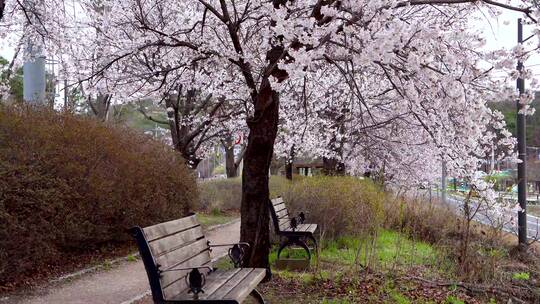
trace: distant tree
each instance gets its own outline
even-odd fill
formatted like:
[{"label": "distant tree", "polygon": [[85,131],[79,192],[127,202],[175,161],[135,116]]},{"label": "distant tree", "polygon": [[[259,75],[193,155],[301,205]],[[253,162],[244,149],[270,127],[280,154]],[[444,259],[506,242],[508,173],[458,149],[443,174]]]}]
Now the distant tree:
[{"label": "distant tree", "polygon": [[[0,56],[0,86],[3,84],[6,88],[6,92],[2,93],[0,89],[0,99],[7,99],[8,95],[16,102],[23,102],[23,72],[22,68],[16,68],[13,74],[13,63],[11,63],[6,59]],[[7,96],[1,96],[5,94]]]},{"label": "distant tree", "polygon": [[188,167],[195,169],[204,156],[220,139],[227,138],[228,130],[223,126],[223,122],[239,114],[234,108],[228,107],[228,101],[224,98],[217,98],[194,89],[185,89],[180,85],[177,90],[163,97],[167,115],[167,120],[157,118],[149,114],[143,106],[139,107],[139,111],[146,118],[161,125],[169,126],[173,147],[179,152],[185,160]]},{"label": "distant tree", "polygon": [[[540,99],[535,97],[535,100],[531,103],[531,107],[536,110],[536,114],[534,115],[527,116],[526,133],[527,146],[533,146],[540,147]],[[497,103],[492,103],[490,107],[499,111],[504,115],[504,119],[506,122],[507,129],[511,132],[514,137],[516,136],[516,104],[513,102],[499,102]]]},{"label": "distant tree", "polygon": [[[246,146],[245,142],[237,143],[237,138],[235,138],[233,133],[227,132],[225,136],[221,139],[221,143],[225,151],[225,171],[227,178],[233,178],[238,176],[238,169],[242,160],[244,156]],[[234,151],[236,145],[240,145],[240,152],[236,156]]]}]

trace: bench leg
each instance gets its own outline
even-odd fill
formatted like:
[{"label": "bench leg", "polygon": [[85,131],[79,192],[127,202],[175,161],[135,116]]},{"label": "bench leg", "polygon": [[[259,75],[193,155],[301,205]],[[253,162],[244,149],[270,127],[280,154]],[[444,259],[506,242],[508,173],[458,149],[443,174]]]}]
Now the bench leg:
[{"label": "bench leg", "polygon": [[317,253],[318,253],[318,245],[316,240],[314,236],[312,235],[311,234],[308,238],[314,243],[314,248]]},{"label": "bench leg", "polygon": [[318,244],[314,236],[312,235],[311,235],[307,237],[313,242],[314,246],[315,253],[316,257],[316,264],[318,268],[319,262],[319,255]]},{"label": "bench leg", "polygon": [[261,294],[255,289],[254,288],[250,294],[253,298],[254,298],[261,304],[265,304],[265,302]]},{"label": "bench leg", "polygon": [[290,238],[286,238],[286,240],[281,242],[279,249],[278,248],[277,259],[281,258],[280,257],[280,255],[283,249],[291,244],[290,240],[288,239]]},{"label": "bench leg", "polygon": [[296,245],[302,248],[306,251],[308,260],[311,260],[311,253],[306,243],[298,237],[287,237],[287,240],[281,244],[278,250],[278,253],[277,258],[279,259],[281,253],[283,249],[289,246]]}]

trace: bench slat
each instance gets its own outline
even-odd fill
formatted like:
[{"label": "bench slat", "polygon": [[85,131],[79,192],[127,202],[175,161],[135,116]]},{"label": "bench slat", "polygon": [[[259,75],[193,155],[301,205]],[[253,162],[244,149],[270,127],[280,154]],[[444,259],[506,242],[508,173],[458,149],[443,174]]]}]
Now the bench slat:
[{"label": "bench slat", "polygon": [[184,262],[200,254],[206,255],[210,260],[207,241],[204,237],[185,246],[169,252],[161,256],[155,258],[155,262],[161,265],[160,270],[167,270],[172,267],[176,267],[176,265]]},{"label": "bench slat", "polygon": [[[298,225],[298,227],[294,232],[307,233],[314,233],[318,227],[317,224],[300,224],[302,225]],[[289,227],[285,228],[287,229],[283,229],[284,232],[293,232],[293,229]]]},{"label": "bench slat", "polygon": [[286,209],[286,206],[284,202],[280,203],[275,205],[273,205],[273,209],[274,211],[278,211],[282,209]]},{"label": "bench slat", "polygon": [[[183,291],[187,289],[185,278],[190,270],[185,270],[185,271],[163,272],[160,280],[162,287],[162,291],[165,299],[169,299],[179,294]],[[211,260],[209,260],[208,256],[201,254],[175,267],[178,268],[187,268],[191,266],[212,266]],[[198,269],[205,274],[209,271],[206,269]]]},{"label": "bench slat", "polygon": [[282,198],[280,197],[270,200],[272,201],[272,205],[275,205],[273,206],[280,204],[284,202]]},{"label": "bench slat", "polygon": [[290,220],[288,219],[284,219],[286,220],[279,220],[279,226],[280,230],[284,230],[285,229],[290,228]]},{"label": "bench slat", "polygon": [[209,295],[211,295],[214,293],[222,286],[226,283],[234,276],[239,272],[240,272],[242,268],[236,268],[228,271],[224,271],[220,273],[213,274],[208,278],[209,282],[203,287],[204,293],[200,298],[203,299],[207,299]]},{"label": "bench slat", "polygon": [[[231,270],[218,270],[215,272],[209,274],[206,279],[206,283],[203,287],[204,293],[199,294],[199,299],[203,300],[208,298],[208,295],[212,294],[238,272],[242,269],[240,268],[236,268]],[[193,299],[193,294],[189,293],[189,288],[187,285],[181,293],[177,294],[170,299],[174,300],[186,300]]]},{"label": "bench slat", "polygon": [[196,240],[204,237],[203,230],[201,226],[197,226],[193,228],[164,238],[161,238],[149,243],[150,248],[154,257],[158,257],[163,254],[177,249]]},{"label": "bench slat", "polygon": [[199,225],[195,215],[167,222],[144,228],[143,230],[148,243],[155,240],[187,229],[192,228]]},{"label": "bench slat", "polygon": [[[199,293],[199,300],[213,300],[230,299],[238,301],[238,303],[242,302],[257,285],[259,283],[264,279],[266,270],[261,268],[235,268],[235,269],[224,271],[218,271],[211,273],[207,276],[207,281],[203,288],[204,293]],[[188,292],[188,286],[180,293],[170,298],[170,300],[192,300],[194,295]],[[228,289],[227,293],[221,293],[222,289]],[[230,285],[234,285],[231,290]]]},{"label": "bench slat", "polygon": [[266,270],[261,268],[256,268],[246,277],[224,297],[227,299],[233,299],[241,303],[251,292],[264,278],[266,274]]},{"label": "bench slat", "polygon": [[276,212],[276,215],[278,219],[287,218],[288,218],[289,215],[287,209],[283,209],[283,210]]},{"label": "bench slat", "polygon": [[243,268],[232,277],[229,280],[213,293],[208,295],[208,299],[223,299],[226,295],[246,278],[250,273],[254,271],[254,268]]}]

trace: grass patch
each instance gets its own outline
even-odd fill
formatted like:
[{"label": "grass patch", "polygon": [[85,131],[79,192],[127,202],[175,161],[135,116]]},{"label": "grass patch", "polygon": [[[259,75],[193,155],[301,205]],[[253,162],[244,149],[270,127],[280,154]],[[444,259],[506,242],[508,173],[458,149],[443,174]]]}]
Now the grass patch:
[{"label": "grass patch", "polygon": [[[405,235],[391,230],[381,230],[378,234],[376,241],[374,254],[376,255],[378,263],[385,268],[391,265],[435,265],[438,257],[438,251],[427,243],[419,241],[414,241],[410,239]],[[366,241],[363,241],[358,238],[349,236],[347,237],[340,237],[335,240],[326,242],[323,246],[320,255],[321,261],[346,265],[353,265],[356,261],[366,266]],[[304,257],[304,252],[300,250],[293,250],[289,251],[285,249],[281,256],[286,257],[288,253],[290,258],[300,258]],[[277,248],[271,251],[270,262],[273,263],[277,258]]]},{"label": "grass patch", "polygon": [[239,217],[239,214],[231,213],[216,212],[212,212],[210,213],[199,213],[197,214],[197,218],[200,224],[205,228],[207,228],[212,226],[224,224],[234,220],[235,219]]}]

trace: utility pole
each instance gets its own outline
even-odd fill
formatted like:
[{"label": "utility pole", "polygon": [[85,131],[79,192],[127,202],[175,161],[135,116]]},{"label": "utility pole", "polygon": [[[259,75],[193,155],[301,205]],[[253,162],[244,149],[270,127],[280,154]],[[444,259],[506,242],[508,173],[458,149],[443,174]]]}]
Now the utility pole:
[{"label": "utility pole", "polygon": [[26,46],[25,57],[25,61],[23,67],[23,98],[25,102],[37,105],[43,105],[46,101],[45,91],[46,87],[45,60],[45,56],[43,56],[41,48],[30,41],[28,41]]},{"label": "utility pole", "polygon": [[[523,106],[520,102],[520,99],[525,90],[525,85],[524,80],[521,75],[523,71],[523,62],[518,58],[517,68],[519,75],[517,82],[517,86],[520,96],[517,101],[517,121],[516,125],[517,129],[518,155],[520,162],[518,165],[518,202],[521,209],[518,213],[518,238],[520,247],[527,247],[527,215],[526,211],[527,197],[527,186],[526,157],[526,127],[525,129],[526,122],[525,113],[520,112]],[[522,19],[518,18],[518,45],[523,44],[523,30]]]},{"label": "utility pole", "polygon": [[[46,101],[46,97],[45,93],[46,85],[45,60],[41,43],[37,41],[38,38],[33,40],[30,36],[26,38],[25,57],[25,61],[23,67],[23,100],[28,103],[36,105],[43,105]],[[35,11],[41,3],[40,0],[24,0],[24,4],[26,8],[30,8]]]}]

